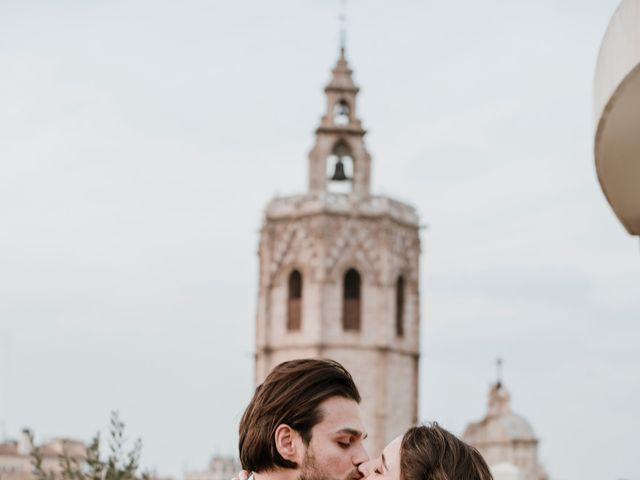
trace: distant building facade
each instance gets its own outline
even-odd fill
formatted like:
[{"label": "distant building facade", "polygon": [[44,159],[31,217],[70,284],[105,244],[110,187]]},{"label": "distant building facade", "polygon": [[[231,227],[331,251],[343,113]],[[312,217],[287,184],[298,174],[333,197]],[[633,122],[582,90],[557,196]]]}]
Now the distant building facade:
[{"label": "distant building facade", "polygon": [[491,388],[489,394],[489,402],[487,415],[480,421],[469,424],[463,435],[463,440],[477,448],[481,453],[491,468],[496,480],[548,480],[548,476],[538,459],[538,441],[531,426],[527,420],[513,412],[510,407],[510,395],[499,380]]},{"label": "distant building facade", "polygon": [[326,111],[315,133],[315,144],[308,157],[309,181],[307,192],[300,195],[275,198],[266,206],[259,244],[259,286],[256,331],[256,384],[260,384],[272,368],[283,361],[299,358],[332,358],[342,363],[353,375],[363,397],[362,410],[365,424],[369,430],[369,448],[378,453],[390,439],[403,432],[417,421],[420,314],[419,309],[419,263],[420,253],[419,218],[413,207],[387,197],[370,193],[371,158],[364,144],[365,131],[357,115],[356,102],[359,89],[353,82],[351,70],[342,49],[326,91]]},{"label": "distant building facade", "polygon": [[228,456],[220,456],[216,455],[212,457],[207,470],[186,472],[184,475],[184,480],[229,480],[237,476],[238,472],[242,469],[241,465],[238,459]]},{"label": "distant building facade", "polygon": [[[11,440],[0,443],[0,480],[34,480],[31,452],[33,448],[28,430],[23,430],[19,440]],[[86,457],[86,445],[82,442],[65,438],[57,438],[37,446],[42,460],[42,466],[45,471],[60,472],[59,456],[65,455],[82,462]]]}]

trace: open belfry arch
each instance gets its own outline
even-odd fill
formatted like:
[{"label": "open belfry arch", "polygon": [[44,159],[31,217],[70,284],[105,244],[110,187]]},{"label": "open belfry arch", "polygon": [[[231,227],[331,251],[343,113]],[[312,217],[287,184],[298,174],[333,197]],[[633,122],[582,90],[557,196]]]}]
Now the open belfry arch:
[{"label": "open belfry arch", "polygon": [[420,312],[419,307],[419,261],[420,253],[419,218],[413,207],[387,197],[370,194],[371,158],[364,144],[365,131],[357,114],[357,97],[359,90],[355,84],[342,47],[326,91],[326,110],[315,133],[315,143],[309,155],[309,189],[303,194],[272,199],[265,209],[259,244],[259,287],[256,332],[256,385],[261,383],[272,368],[283,361],[298,358],[332,358],[342,363],[352,373],[363,397],[362,412],[369,434],[368,444],[372,452],[380,452],[387,442],[417,421]]}]

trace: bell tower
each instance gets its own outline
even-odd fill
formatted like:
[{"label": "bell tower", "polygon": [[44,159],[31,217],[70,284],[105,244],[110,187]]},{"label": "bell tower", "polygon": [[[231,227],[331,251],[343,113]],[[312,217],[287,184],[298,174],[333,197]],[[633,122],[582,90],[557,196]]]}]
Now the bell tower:
[{"label": "bell tower", "polygon": [[332,77],[325,90],[327,104],[326,111],[316,132],[316,143],[309,156],[309,192],[320,194],[324,192],[335,193],[352,193],[361,197],[370,194],[370,157],[364,145],[363,139],[365,132],[356,114],[356,99],[359,89],[353,82],[352,72],[346,61],[343,48],[341,48],[338,61],[332,72]]},{"label": "bell tower", "polygon": [[259,242],[259,288],[256,321],[256,384],[260,384],[272,368],[283,361],[298,358],[331,358],[340,362],[352,373],[363,399],[361,407],[369,436],[368,444],[372,454],[379,454],[387,442],[417,422],[419,339],[420,322],[419,303],[419,259],[420,253],[419,218],[414,208],[391,198],[370,194],[371,158],[364,144],[365,131],[356,113],[358,88],[355,83],[342,47],[326,91],[326,110],[315,133],[315,143],[309,155],[309,190],[299,195],[273,198],[266,207]]}]

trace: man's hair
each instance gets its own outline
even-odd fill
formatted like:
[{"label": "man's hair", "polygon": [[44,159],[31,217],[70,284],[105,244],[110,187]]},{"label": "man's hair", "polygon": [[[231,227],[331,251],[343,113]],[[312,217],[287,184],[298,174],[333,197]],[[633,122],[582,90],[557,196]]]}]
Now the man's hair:
[{"label": "man's hair", "polygon": [[285,424],[299,433],[304,443],[308,445],[311,439],[311,429],[324,418],[319,404],[332,397],[343,397],[360,403],[361,397],[351,375],[342,365],[333,360],[315,359],[302,359],[284,362],[275,367],[257,388],[241,419],[239,429],[239,454],[243,469],[254,472],[268,471],[277,468],[297,468],[297,464],[283,458],[277,451],[275,441],[275,431],[279,425]]},{"label": "man's hair", "polygon": [[477,449],[465,443],[446,430],[432,422],[432,425],[412,427],[403,436],[400,455],[401,480],[492,480],[492,476],[485,461]]}]

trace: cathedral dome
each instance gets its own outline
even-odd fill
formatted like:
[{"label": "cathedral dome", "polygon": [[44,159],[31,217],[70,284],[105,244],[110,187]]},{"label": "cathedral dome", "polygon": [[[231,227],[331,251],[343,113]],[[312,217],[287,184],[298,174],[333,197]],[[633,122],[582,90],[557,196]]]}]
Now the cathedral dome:
[{"label": "cathedral dome", "polygon": [[537,441],[532,428],[528,421],[521,416],[512,412],[507,412],[502,414],[487,417],[481,421],[470,425],[464,433],[464,437],[483,437],[486,439],[490,438],[501,441]]},{"label": "cathedral dome", "polygon": [[[477,448],[495,473],[494,480],[549,480],[544,468],[538,461],[538,441],[530,424],[525,418],[513,412],[510,407],[510,397],[509,393],[500,380],[500,370],[498,379],[490,388],[489,394],[488,411],[484,418],[468,425],[462,437],[464,441]],[[518,471],[506,467],[515,467]],[[501,366],[500,359],[497,367]]]},{"label": "cathedral dome", "polygon": [[535,440],[535,436],[532,428],[528,421],[522,417],[510,411],[508,414],[504,415],[499,419],[507,432],[510,438],[514,440]]},{"label": "cathedral dome", "polygon": [[480,442],[497,443],[518,441],[523,442],[538,442],[530,424],[525,418],[511,411],[509,404],[510,396],[508,392],[500,382],[498,382],[492,386],[489,396],[489,410],[487,416],[480,421],[470,424],[465,431],[463,437],[474,443]]}]

